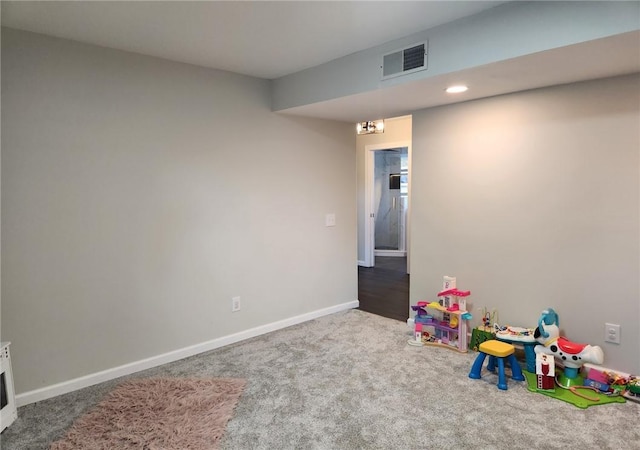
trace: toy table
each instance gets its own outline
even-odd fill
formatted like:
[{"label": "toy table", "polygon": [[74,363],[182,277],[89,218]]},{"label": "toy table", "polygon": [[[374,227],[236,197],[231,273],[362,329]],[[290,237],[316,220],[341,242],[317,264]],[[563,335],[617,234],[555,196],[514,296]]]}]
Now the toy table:
[{"label": "toy table", "polygon": [[524,349],[526,364],[526,370],[531,373],[535,373],[535,362],[536,356],[533,348],[538,344],[533,337],[533,330],[519,327],[508,327],[504,330],[498,331],[496,333],[496,339],[509,343],[522,345]]}]

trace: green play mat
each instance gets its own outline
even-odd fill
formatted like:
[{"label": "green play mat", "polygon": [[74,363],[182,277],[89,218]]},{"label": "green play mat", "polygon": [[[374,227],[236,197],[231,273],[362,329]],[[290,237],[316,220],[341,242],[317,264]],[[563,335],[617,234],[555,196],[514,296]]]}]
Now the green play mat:
[{"label": "green play mat", "polygon": [[607,404],[612,403],[624,403],[627,401],[620,395],[612,396],[590,390],[585,390],[584,393],[590,397],[597,397],[599,401],[594,401],[583,398],[566,389],[556,386],[555,391],[546,391],[537,389],[537,382],[536,375],[525,370],[522,371],[526,378],[528,386],[528,391],[535,392],[542,394],[567,402],[584,409],[590,406]]}]

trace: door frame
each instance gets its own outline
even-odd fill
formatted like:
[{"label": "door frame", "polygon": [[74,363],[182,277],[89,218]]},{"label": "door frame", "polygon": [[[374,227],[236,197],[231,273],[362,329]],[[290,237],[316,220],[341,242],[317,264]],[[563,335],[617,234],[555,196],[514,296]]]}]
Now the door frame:
[{"label": "door frame", "polygon": [[412,156],[411,141],[393,141],[367,145],[365,147],[365,190],[364,213],[365,220],[364,233],[364,267],[374,267],[375,263],[375,217],[374,213],[375,209],[375,151],[385,150],[395,148],[406,147],[408,155],[408,184],[407,207],[407,215],[405,231],[406,235],[407,273],[410,273],[410,247],[411,187],[411,162]]}]

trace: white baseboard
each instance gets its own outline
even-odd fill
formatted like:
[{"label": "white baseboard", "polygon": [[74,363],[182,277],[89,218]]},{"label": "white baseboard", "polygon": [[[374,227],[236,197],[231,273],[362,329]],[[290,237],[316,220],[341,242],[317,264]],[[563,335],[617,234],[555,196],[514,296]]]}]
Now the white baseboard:
[{"label": "white baseboard", "polygon": [[16,403],[18,407],[44,400],[103,382],[182,359],[268,333],[334,313],[359,307],[359,300],[348,302],[253,328],[233,334],[155,356],[91,374],[56,384],[16,395]]},{"label": "white baseboard", "polygon": [[365,262],[366,261],[360,260],[357,261],[358,266],[361,266],[366,267]]}]

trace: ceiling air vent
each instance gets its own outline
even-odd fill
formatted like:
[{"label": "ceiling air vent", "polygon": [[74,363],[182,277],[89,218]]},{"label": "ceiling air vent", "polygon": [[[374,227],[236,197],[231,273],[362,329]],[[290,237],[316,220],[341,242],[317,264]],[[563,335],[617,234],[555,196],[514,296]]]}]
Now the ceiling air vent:
[{"label": "ceiling air vent", "polygon": [[382,65],[382,79],[384,79],[407,74],[427,69],[427,44],[426,42],[383,55]]}]

